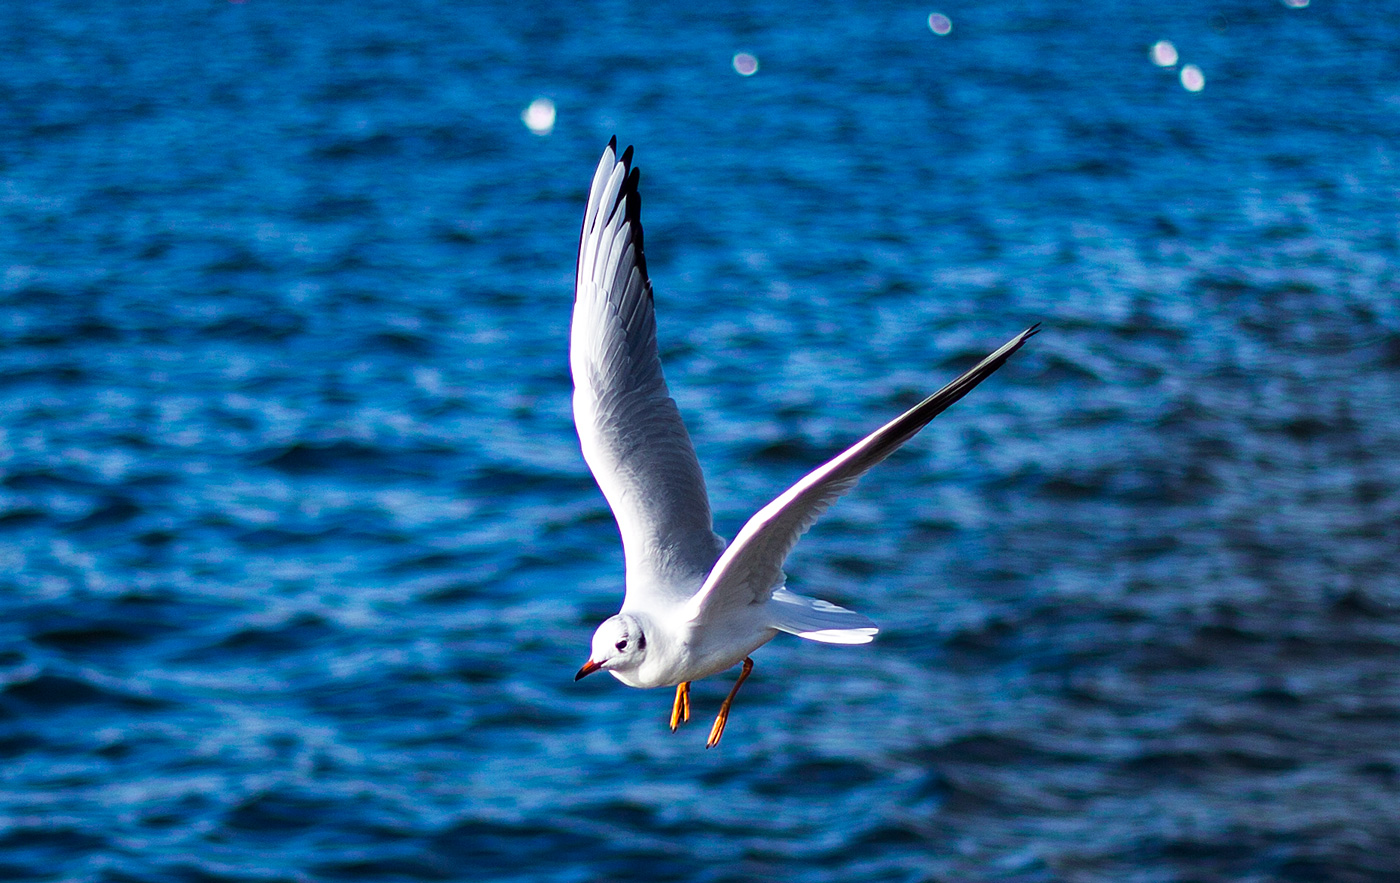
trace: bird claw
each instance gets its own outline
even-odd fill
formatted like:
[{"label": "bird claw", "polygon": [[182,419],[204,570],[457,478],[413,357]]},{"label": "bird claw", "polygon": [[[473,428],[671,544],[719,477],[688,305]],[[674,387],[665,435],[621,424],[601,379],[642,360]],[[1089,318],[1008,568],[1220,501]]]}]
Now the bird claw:
[{"label": "bird claw", "polygon": [[690,682],[683,682],[678,684],[670,720],[670,728],[673,733],[677,731],[679,724],[683,721],[688,722],[690,715],[690,703],[689,698]]},{"label": "bird claw", "polygon": [[754,665],[751,658],[746,657],[743,662],[741,674],[724,701],[713,725],[706,745],[707,749],[715,747],[719,743],[725,728],[733,700],[739,689],[751,672]]}]

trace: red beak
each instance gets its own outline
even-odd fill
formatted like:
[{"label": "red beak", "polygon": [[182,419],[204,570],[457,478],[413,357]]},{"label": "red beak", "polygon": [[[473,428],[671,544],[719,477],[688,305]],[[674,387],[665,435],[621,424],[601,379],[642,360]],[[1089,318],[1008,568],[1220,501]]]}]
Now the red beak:
[{"label": "red beak", "polygon": [[590,659],[581,668],[577,673],[574,680],[577,681],[601,668],[600,664]]}]

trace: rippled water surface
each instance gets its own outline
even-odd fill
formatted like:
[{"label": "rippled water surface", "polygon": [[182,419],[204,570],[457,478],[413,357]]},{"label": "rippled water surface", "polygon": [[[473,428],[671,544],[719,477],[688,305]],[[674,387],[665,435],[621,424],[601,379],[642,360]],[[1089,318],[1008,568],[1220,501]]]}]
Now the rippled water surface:
[{"label": "rippled water surface", "polygon": [[[49,881],[797,880],[810,881],[1395,881],[1400,807],[1400,6],[1357,2],[985,3],[928,8],[883,4],[526,4],[226,2],[0,4],[0,880]],[[668,691],[632,691],[603,677],[572,683],[594,625],[619,604],[622,567],[615,526],[581,459],[571,425],[566,350],[576,236],[588,177],[610,135],[637,146],[664,364],[707,471],[722,534],[815,465],[1035,320],[1045,333],[840,502],[789,561],[793,588],[862,609],[886,629],[872,646],[842,649],[780,638],[762,650],[719,750],[702,748],[728,677],[696,685],[697,723],[670,735]],[[532,135],[520,113],[541,96],[558,108],[552,134]],[[1176,68],[1154,67],[1148,48],[1165,38],[1181,53]],[[1203,70],[1202,92],[1181,87],[1185,63]],[[736,74],[737,52],[757,59],[755,76]]]}]

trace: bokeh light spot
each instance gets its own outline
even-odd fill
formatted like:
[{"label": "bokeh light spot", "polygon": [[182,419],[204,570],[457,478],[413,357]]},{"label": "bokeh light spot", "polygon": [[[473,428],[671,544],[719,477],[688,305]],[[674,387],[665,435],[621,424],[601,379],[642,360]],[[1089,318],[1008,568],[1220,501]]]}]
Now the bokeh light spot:
[{"label": "bokeh light spot", "polygon": [[754,55],[745,52],[741,52],[733,55],[732,64],[735,71],[741,75],[746,77],[754,75],[758,70],[759,66],[758,61]]},{"label": "bokeh light spot", "polygon": [[556,109],[554,103],[549,98],[541,97],[534,100],[521,114],[522,120],[532,133],[539,135],[547,135],[551,133],[556,119]]},{"label": "bokeh light spot", "polygon": [[1181,85],[1190,92],[1199,92],[1204,88],[1205,82],[1205,78],[1200,68],[1193,64],[1188,64],[1182,67],[1180,74]]},{"label": "bokeh light spot", "polygon": [[1176,64],[1179,58],[1177,50],[1170,41],[1160,40],[1151,47],[1151,58],[1153,63],[1161,67],[1170,67]]},{"label": "bokeh light spot", "polygon": [[937,35],[942,36],[949,34],[952,29],[952,23],[950,18],[944,14],[935,12],[928,15],[928,26],[933,33]]},{"label": "bokeh light spot", "polygon": [[1306,8],[1309,4],[1310,0],[1280,0],[1286,7],[1295,8]]}]

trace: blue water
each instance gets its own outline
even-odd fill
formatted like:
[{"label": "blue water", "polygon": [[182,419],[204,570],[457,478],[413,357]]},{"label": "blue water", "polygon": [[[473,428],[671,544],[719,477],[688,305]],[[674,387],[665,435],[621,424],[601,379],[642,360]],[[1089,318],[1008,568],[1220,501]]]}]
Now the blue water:
[{"label": "blue water", "polygon": [[[0,7],[0,880],[102,883],[640,879],[688,881],[1382,881],[1400,876],[1400,10],[1397,4],[1317,1],[1299,10],[1275,2],[880,4],[480,4],[29,0]],[[864,611],[886,629],[869,647],[824,647],[783,637],[761,650],[720,748],[706,753],[703,738],[730,678],[696,684],[696,722],[671,735],[668,691],[632,691],[604,677],[572,683],[594,625],[620,603],[621,548],[571,429],[566,351],[576,236],[588,179],[610,135],[637,146],[664,364],[706,469],[722,534],[821,461],[1035,320],[1045,333],[838,504],[789,561],[793,587]],[[1148,58],[1162,38],[1206,75],[1198,94]],[[520,112],[538,96],[559,108],[552,134],[531,135]],[[748,79],[730,65],[739,50],[760,60]],[[953,19],[945,38],[925,24],[935,8]]]}]

